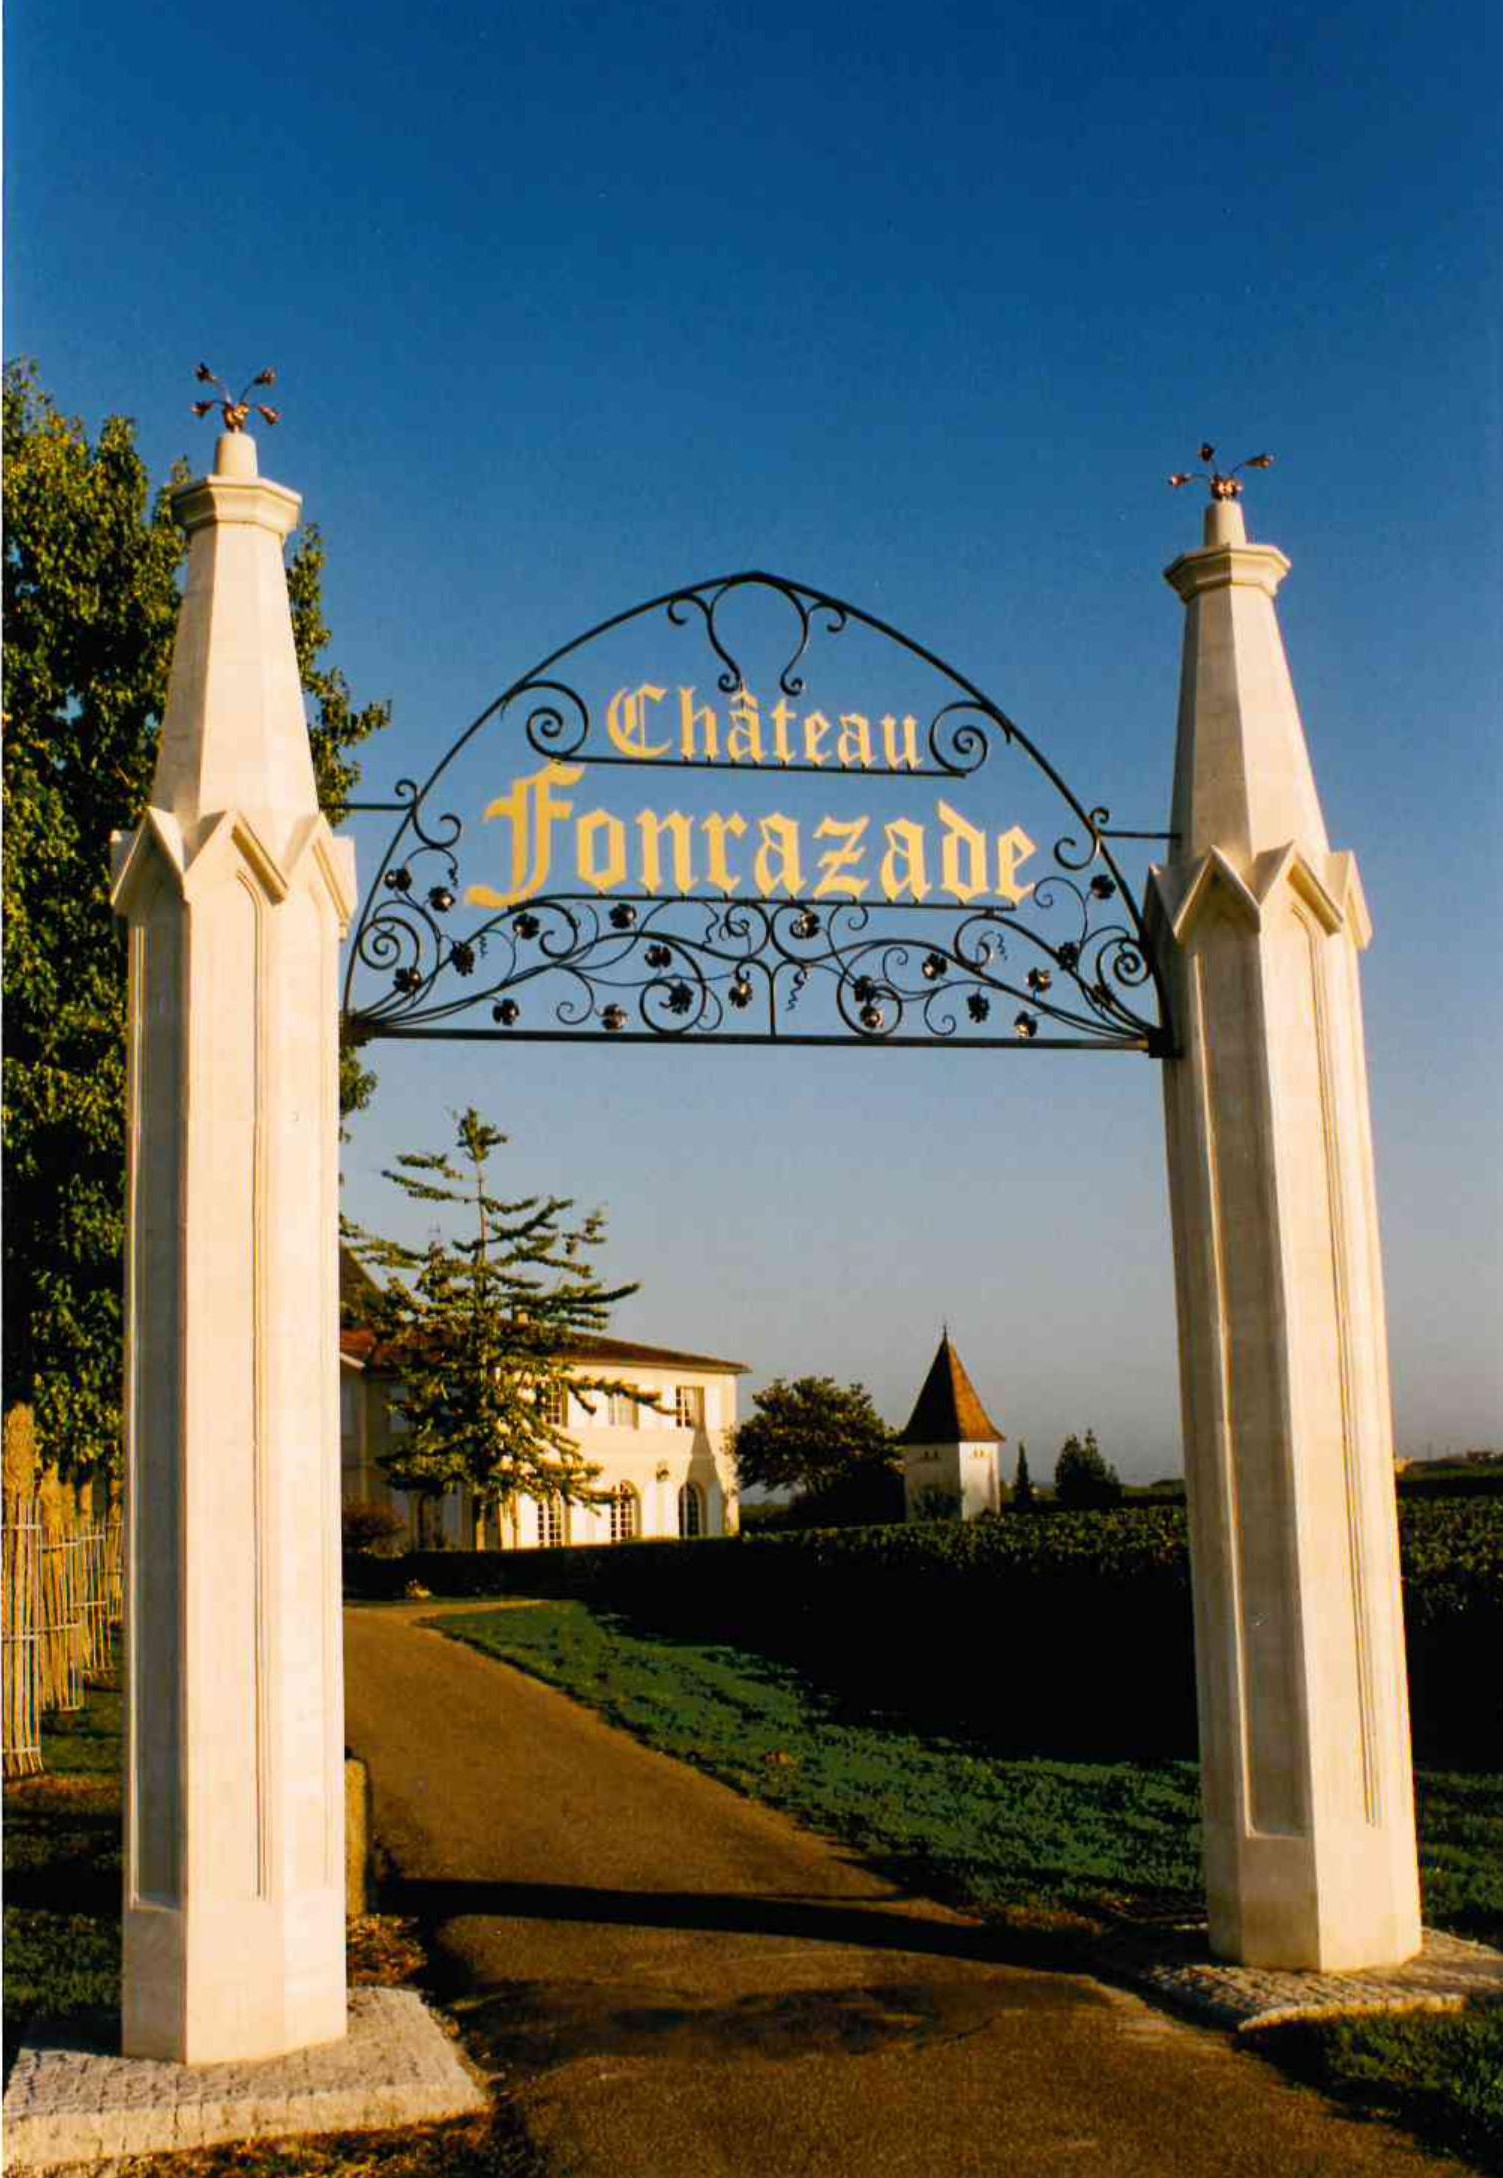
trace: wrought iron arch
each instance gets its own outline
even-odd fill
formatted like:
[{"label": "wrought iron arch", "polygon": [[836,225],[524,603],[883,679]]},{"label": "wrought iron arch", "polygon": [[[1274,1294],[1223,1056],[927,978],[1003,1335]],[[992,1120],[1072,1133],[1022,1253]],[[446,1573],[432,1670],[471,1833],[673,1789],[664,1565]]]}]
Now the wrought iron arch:
[{"label": "wrought iron arch", "polygon": [[[401,815],[367,890],[351,941],[343,1000],[348,1037],[549,1040],[595,1036],[623,1041],[1110,1049],[1166,1056],[1172,1049],[1167,994],[1143,913],[1110,843],[1170,836],[1112,828],[1108,808],[1083,802],[1029,735],[966,675],[888,622],[830,594],[770,573],[752,570],[665,592],[600,622],[550,653],[485,707],[421,783],[400,779],[392,803],[351,805]],[[1054,839],[1047,869],[1017,901],[928,903],[701,892],[545,891],[459,924],[461,815],[441,806],[440,785],[481,733],[519,717],[527,750],[565,765],[749,772],[756,767],[724,756],[639,756],[609,747],[587,698],[559,670],[608,635],[659,614],[670,628],[700,632],[722,697],[744,696],[746,684],[725,608],[749,594],[777,599],[792,615],[777,686],[784,699],[802,696],[811,646],[862,627],[936,675],[946,691],[922,729],[922,768],[880,763],[837,774],[793,755],[777,767],[782,774],[951,781],[973,777],[1001,745],[1031,765],[1069,810],[1073,827]]]}]

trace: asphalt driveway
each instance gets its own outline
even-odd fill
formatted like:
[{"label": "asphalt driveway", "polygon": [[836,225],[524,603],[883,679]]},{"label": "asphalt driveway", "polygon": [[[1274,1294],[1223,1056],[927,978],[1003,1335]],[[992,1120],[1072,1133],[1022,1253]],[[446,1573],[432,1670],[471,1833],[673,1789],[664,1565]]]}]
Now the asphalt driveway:
[{"label": "asphalt driveway", "polygon": [[347,1739],[372,1771],[376,1832],[391,1869],[386,1903],[419,1916],[433,1933],[447,1979],[445,1993],[493,2068],[517,2088],[529,2126],[560,2178],[1162,2178],[1437,2178],[1457,2170],[1387,2129],[1347,2118],[1213,2032],[1183,2024],[1092,1978],[1019,1963],[1002,1936],[932,1902],[899,1893],[831,1844],[636,1742],[557,1692],[416,1624],[444,1608],[352,1607],[346,1615]]}]

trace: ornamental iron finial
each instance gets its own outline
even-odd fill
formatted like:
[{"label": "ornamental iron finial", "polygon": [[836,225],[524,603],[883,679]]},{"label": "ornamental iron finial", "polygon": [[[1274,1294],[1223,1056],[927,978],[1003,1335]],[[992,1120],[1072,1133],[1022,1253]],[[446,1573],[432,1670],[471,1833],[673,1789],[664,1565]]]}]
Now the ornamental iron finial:
[{"label": "ornamental iron finial", "polygon": [[[1239,474],[1244,469],[1267,469],[1273,465],[1274,457],[1268,452],[1245,459],[1224,475],[1217,470],[1175,473],[1167,481],[1172,488],[1179,488],[1193,481],[1207,481],[1212,500],[1223,501],[1239,499],[1244,489]],[[1199,458],[1205,463],[1214,463],[1216,449],[1209,441],[1199,447]]]},{"label": "ornamental iron finial", "polygon": [[[198,401],[192,404],[194,416],[202,418],[217,406],[221,412],[226,430],[234,434],[243,430],[253,410],[246,397],[255,387],[275,385],[277,374],[274,368],[264,369],[248,382],[238,395],[233,395],[206,363],[201,362],[195,372],[196,380],[217,387],[219,398]],[[276,425],[280,420],[281,411],[257,402],[255,412],[269,425]]]}]

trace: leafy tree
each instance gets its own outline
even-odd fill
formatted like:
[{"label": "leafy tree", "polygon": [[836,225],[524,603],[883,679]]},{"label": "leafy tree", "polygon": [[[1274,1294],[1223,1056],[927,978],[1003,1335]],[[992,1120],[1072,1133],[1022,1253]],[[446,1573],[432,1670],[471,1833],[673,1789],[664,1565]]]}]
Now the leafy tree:
[{"label": "leafy tree", "polygon": [[1012,1506],[1014,1510],[1022,1512],[1032,1511],[1036,1504],[1036,1497],[1028,1469],[1026,1446],[1020,1442],[1018,1459],[1012,1494]]},{"label": "leafy tree", "polygon": [[[173,523],[165,490],[153,496],[129,418],[107,417],[92,443],[80,421],[59,415],[28,364],[9,368],[4,383],[4,608],[9,651],[4,747],[4,1130],[6,1150],[4,1368],[7,1400],[32,1404],[42,1453],[72,1475],[118,1465],[124,1179],[124,938],[108,903],[108,835],[137,823],[149,788],[165,695],[186,539]],[[322,539],[310,526],[288,571],[319,794],[332,821],[338,821],[359,769],[347,752],[388,722],[388,705],[353,706],[343,677],[315,662],[328,634],[321,615]],[[366,1100],[374,1082],[350,1058],[342,1079],[347,1109]]]},{"label": "leafy tree", "polygon": [[842,1387],[828,1377],[805,1377],[790,1383],[780,1377],[753,1397],[754,1414],[736,1430],[732,1446],[740,1486],[795,1491],[813,1517],[832,1519],[902,1518],[901,1491],[891,1486],[900,1473],[895,1436],[877,1412],[866,1389],[858,1383]]},{"label": "leafy tree", "polygon": [[507,1137],[469,1108],[458,1119],[455,1154],[404,1153],[386,1175],[413,1201],[464,1211],[471,1228],[464,1238],[435,1237],[420,1249],[347,1227],[346,1236],[359,1258],[389,1274],[378,1298],[369,1303],[368,1320],[390,1349],[401,1382],[392,1404],[408,1425],[381,1460],[393,1484],[433,1499],[456,1484],[478,1496],[485,1511],[506,1509],[522,1494],[539,1500],[590,1501],[597,1470],[559,1421],[566,1389],[592,1410],[595,1398],[616,1393],[650,1405],[652,1398],[612,1378],[579,1375],[568,1367],[572,1341],[605,1328],[611,1307],[637,1290],[635,1284],[606,1289],[591,1272],[588,1253],[604,1240],[604,1221],[597,1211],[573,1227],[560,1222],[575,1207],[570,1199],[533,1196],[509,1203],[490,1193],[487,1167]]},{"label": "leafy tree", "polygon": [[1088,1430],[1083,1440],[1072,1435],[1064,1444],[1056,1464],[1054,1490],[1056,1504],[1063,1509],[1081,1510],[1110,1508],[1122,1503],[1122,1487],[1115,1470],[1106,1462],[1099,1449],[1093,1431]]}]

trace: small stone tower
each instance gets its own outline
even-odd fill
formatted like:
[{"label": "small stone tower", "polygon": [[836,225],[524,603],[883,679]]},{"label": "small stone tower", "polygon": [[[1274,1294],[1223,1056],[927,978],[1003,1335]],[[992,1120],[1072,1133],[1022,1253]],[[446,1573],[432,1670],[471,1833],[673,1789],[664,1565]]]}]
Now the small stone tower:
[{"label": "small stone tower", "polygon": [[900,1442],[903,1458],[906,1518],[934,1517],[945,1500],[955,1516],[967,1520],[1001,1509],[1000,1448],[1006,1439],[989,1418],[945,1330]]}]

